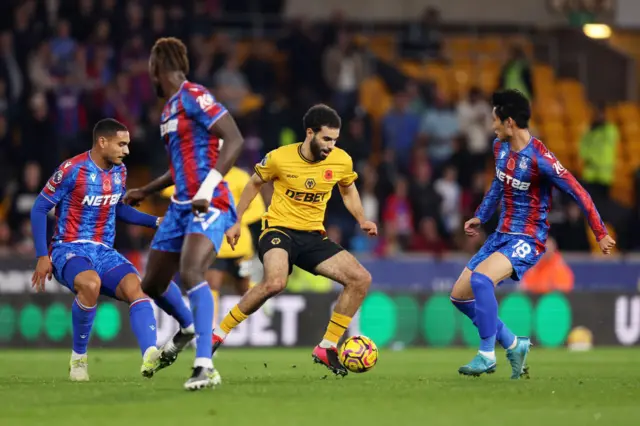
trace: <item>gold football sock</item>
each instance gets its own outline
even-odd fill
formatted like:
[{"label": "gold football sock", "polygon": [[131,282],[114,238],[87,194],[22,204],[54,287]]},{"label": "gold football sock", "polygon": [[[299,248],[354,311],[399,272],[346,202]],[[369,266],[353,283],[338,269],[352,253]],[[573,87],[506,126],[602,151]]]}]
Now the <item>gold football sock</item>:
[{"label": "gold football sock", "polygon": [[211,290],[214,302],[214,305],[213,326],[214,331],[217,325],[217,321],[219,313],[219,291],[215,290]]},{"label": "gold football sock", "polygon": [[233,329],[236,327],[242,322],[248,318],[248,316],[241,312],[236,304],[231,310],[224,318],[221,323],[220,326],[221,331],[226,335]]},{"label": "gold football sock", "polygon": [[349,325],[352,319],[351,317],[333,312],[325,334],[323,338],[326,341],[333,343],[334,347],[337,344],[339,340],[345,332]]}]

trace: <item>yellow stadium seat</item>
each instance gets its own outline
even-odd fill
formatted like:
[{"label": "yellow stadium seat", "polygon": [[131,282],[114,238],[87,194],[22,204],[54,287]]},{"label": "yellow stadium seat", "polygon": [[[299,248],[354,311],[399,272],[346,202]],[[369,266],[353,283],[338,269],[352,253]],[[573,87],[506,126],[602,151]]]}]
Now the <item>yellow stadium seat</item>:
[{"label": "yellow stadium seat", "polygon": [[618,117],[620,121],[623,125],[628,124],[629,121],[637,123],[640,119],[640,111],[638,105],[634,103],[630,102],[624,102],[617,105],[617,109]]},{"label": "yellow stadium seat", "polygon": [[561,79],[556,82],[556,87],[562,99],[571,104],[577,104],[586,100],[585,91],[583,86],[579,81],[571,79]]},{"label": "yellow stadium seat", "polygon": [[475,48],[475,39],[471,37],[461,36],[457,36],[455,37],[450,37],[445,40],[445,51],[448,57],[453,58],[460,58],[471,57],[472,54]]}]

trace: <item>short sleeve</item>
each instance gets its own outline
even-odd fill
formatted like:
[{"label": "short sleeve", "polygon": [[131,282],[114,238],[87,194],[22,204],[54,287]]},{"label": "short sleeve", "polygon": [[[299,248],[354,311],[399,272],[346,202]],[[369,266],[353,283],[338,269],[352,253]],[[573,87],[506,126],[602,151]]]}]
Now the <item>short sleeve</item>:
[{"label": "short sleeve", "polygon": [[275,159],[275,155],[274,151],[271,151],[258,163],[255,165],[254,170],[257,175],[265,182],[276,179],[278,173]]},{"label": "short sleeve", "polygon": [[345,161],[345,165],[343,174],[339,181],[339,186],[347,187],[354,183],[357,178],[358,178],[358,174],[354,171],[353,166],[353,161],[351,157],[347,155]]},{"label": "short sleeve", "polygon": [[72,191],[75,182],[76,172],[77,168],[72,166],[71,163],[67,162],[57,168],[54,173],[47,182],[41,193],[46,199],[57,205],[64,197],[66,195]]},{"label": "short sleeve", "polygon": [[185,111],[188,116],[208,129],[221,117],[227,112],[227,109],[212,96],[206,89],[202,88],[192,87],[186,91],[183,99]]}]

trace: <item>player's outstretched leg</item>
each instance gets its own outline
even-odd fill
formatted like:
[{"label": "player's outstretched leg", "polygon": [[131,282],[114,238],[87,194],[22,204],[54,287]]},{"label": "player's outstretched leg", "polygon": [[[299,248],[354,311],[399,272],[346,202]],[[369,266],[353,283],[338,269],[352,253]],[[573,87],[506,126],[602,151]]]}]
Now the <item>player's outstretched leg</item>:
[{"label": "player's outstretched leg", "polygon": [[216,385],[220,382],[220,377],[214,369],[211,357],[212,349],[211,337],[213,330],[212,326],[213,322],[214,302],[208,283],[205,279],[205,273],[215,257],[215,248],[213,243],[207,236],[197,233],[187,234],[184,241],[180,265],[180,279],[187,292],[193,314],[196,337],[196,356],[191,376],[183,386],[188,390],[197,390]]},{"label": "player's outstretched leg", "polygon": [[221,322],[219,328],[215,330],[213,341],[213,353],[222,344],[228,333],[236,327],[256,311],[270,298],[280,293],[285,289],[289,272],[289,254],[285,249],[279,248],[272,248],[263,255],[264,276],[261,283],[249,289],[237,305],[232,308],[226,315]]},{"label": "player's outstretched leg", "polygon": [[[524,363],[528,349],[525,353],[524,348],[530,346],[529,338],[523,337],[517,338],[510,329],[498,318],[497,323],[496,341],[507,351],[507,357],[511,364],[512,368],[512,378],[517,378],[526,373],[527,368]],[[469,318],[477,328],[476,311],[476,303],[471,286],[471,280],[472,272],[466,267],[456,282],[452,291],[450,299],[455,307]]]},{"label": "player's outstretched leg", "polygon": [[[70,362],[69,377],[71,381],[89,381],[87,349],[96,312],[97,302],[100,292],[101,281],[96,271],[91,270],[92,266],[86,258],[79,257],[70,259],[65,266],[64,276],[73,276],[72,280],[76,296],[72,306],[72,320],[73,348]],[[83,272],[76,273],[79,269]]]},{"label": "player's outstretched leg", "polygon": [[152,249],[149,254],[146,271],[141,284],[143,291],[152,298],[160,308],[178,320],[181,327],[175,336],[161,348],[160,363],[158,370],[168,367],[175,362],[179,353],[193,338],[195,334],[191,312],[182,299],[180,290],[175,284],[171,282],[179,267],[180,253],[156,250]]},{"label": "player's outstretched leg", "polygon": [[316,265],[315,272],[342,284],[344,288],[336,304],[322,341],[315,348],[312,355],[315,362],[323,364],[335,374],[343,376],[347,374],[347,370],[339,361],[337,346],[338,342],[348,328],[352,318],[360,307],[368,291],[372,279],[370,273],[348,252],[344,250]]},{"label": "player's outstretched leg", "polygon": [[128,264],[123,264],[106,273],[103,279],[105,288],[114,288],[114,282],[116,287],[115,294],[118,299],[129,303],[130,324],[139,345],[143,360],[141,368],[141,373],[144,377],[151,378],[160,367],[160,351],[156,348],[157,336],[157,327],[151,300],[141,289],[140,279],[132,265]]}]

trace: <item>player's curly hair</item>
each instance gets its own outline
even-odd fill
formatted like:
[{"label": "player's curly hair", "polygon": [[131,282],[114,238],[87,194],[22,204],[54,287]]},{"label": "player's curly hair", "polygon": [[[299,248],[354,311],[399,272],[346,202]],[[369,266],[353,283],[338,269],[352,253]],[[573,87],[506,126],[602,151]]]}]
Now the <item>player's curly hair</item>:
[{"label": "player's curly hair", "polygon": [[495,92],[492,97],[492,104],[495,108],[495,113],[502,122],[508,118],[512,118],[518,127],[522,129],[527,128],[531,115],[531,106],[526,96],[520,91],[513,89],[509,89],[501,91]]},{"label": "player's curly hair", "polygon": [[304,130],[311,129],[316,133],[320,131],[323,126],[330,128],[337,129],[341,128],[341,119],[338,113],[330,107],[324,104],[318,104],[311,107],[306,113],[303,118],[303,124]]},{"label": "player's curly hair", "polygon": [[151,53],[155,58],[159,67],[163,71],[180,71],[186,75],[189,71],[189,61],[186,47],[182,41],[174,37],[167,37],[165,38],[159,38],[155,43],[152,49]]}]

